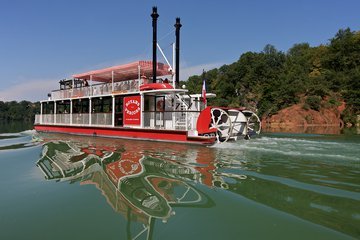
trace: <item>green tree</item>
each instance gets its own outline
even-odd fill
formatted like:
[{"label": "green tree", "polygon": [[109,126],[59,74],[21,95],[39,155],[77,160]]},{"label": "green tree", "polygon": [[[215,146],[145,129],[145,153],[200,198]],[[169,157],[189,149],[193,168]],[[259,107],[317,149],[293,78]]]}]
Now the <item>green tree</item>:
[{"label": "green tree", "polygon": [[274,46],[267,44],[261,52],[244,52],[236,62],[213,69],[198,76],[191,76],[185,83],[191,93],[200,93],[203,79],[205,78],[207,83],[207,91],[217,93],[217,98],[209,100],[209,104],[220,106],[230,106],[235,107],[242,106],[258,111],[259,115],[271,115],[284,108],[300,102],[301,98],[305,100],[308,107],[318,111],[322,106],[321,101],[328,96],[336,96],[333,102],[338,102],[342,99],[346,101],[346,109],[343,115],[344,120],[354,122],[356,115],[360,114],[360,32],[353,32],[349,28],[340,30],[327,44],[312,47],[307,43],[294,44],[286,53],[278,51]]}]

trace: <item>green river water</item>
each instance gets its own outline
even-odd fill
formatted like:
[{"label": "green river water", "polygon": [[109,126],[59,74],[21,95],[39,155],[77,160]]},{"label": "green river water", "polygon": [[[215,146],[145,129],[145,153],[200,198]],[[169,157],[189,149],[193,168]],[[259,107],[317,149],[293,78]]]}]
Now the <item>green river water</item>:
[{"label": "green river water", "polygon": [[152,142],[74,136],[58,134],[38,134],[32,130],[15,133],[0,133],[0,239],[289,239],[360,239],[360,135],[339,135],[265,133],[248,141],[221,144],[209,147]]}]

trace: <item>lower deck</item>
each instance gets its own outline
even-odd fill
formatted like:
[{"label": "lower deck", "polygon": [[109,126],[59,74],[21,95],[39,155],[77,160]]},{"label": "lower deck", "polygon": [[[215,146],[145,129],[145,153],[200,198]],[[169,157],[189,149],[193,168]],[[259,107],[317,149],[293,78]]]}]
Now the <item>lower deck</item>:
[{"label": "lower deck", "polygon": [[194,129],[200,112],[198,111],[179,111],[175,110],[173,111],[145,111],[140,114],[138,119],[130,118],[133,123],[128,124],[129,118],[124,120],[124,114],[116,112],[104,113],[91,113],[57,114],[43,114],[35,116],[35,124],[46,125],[67,125],[84,127],[82,126],[105,127],[119,127],[142,128],[162,129],[173,130],[189,130]]},{"label": "lower deck", "polygon": [[88,127],[114,127],[145,128],[157,129],[176,130],[186,130],[191,132],[196,129],[197,120],[201,111],[205,106],[199,102],[199,98],[193,98],[189,97],[185,99],[184,95],[177,94],[183,90],[166,89],[162,90],[145,91],[129,94],[116,94],[101,96],[96,96],[81,98],[75,98],[56,100],[41,101],[41,113],[35,116],[35,124],[42,125],[56,125]]},{"label": "lower deck", "polygon": [[193,136],[189,135],[189,131],[183,130],[168,130],[164,129],[144,128],[117,127],[95,126],[79,126],[61,125],[57,125],[35,124],[34,129],[40,132],[47,132],[62,133],[80,135],[120,138],[144,140],[161,141],[181,143],[188,143],[206,145],[210,145],[215,143],[216,139],[215,137]]}]

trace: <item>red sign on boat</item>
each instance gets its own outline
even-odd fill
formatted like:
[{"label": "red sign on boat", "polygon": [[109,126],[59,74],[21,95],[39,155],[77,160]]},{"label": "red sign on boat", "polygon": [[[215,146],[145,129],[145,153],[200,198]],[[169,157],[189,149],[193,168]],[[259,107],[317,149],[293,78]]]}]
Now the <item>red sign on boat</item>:
[{"label": "red sign on boat", "polygon": [[124,97],[124,107],[123,105],[124,113],[124,125],[140,125],[141,123],[141,99],[140,95],[135,95],[137,96],[132,96]]}]

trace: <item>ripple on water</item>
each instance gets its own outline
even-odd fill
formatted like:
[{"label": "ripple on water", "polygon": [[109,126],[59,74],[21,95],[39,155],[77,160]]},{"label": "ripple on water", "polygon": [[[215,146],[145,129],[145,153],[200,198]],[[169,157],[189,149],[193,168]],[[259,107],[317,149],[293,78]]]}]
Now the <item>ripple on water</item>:
[{"label": "ripple on water", "polygon": [[[182,187],[189,192],[193,189],[206,193],[207,198],[215,203],[205,209],[196,209],[196,205],[178,207],[174,206],[176,213],[165,227],[167,231],[172,228],[171,222],[177,222],[174,231],[186,221],[194,225],[201,222],[201,226],[214,222],[214,227],[220,220],[227,226],[218,230],[238,229],[241,225],[236,217],[240,216],[246,219],[254,219],[256,224],[244,222],[243,227],[255,226],[262,231],[266,226],[257,223],[266,218],[272,223],[276,217],[282,216],[286,222],[293,222],[297,228],[305,222],[313,227],[319,226],[324,231],[332,230],[344,233],[349,236],[358,237],[357,223],[360,219],[359,209],[360,193],[358,179],[359,170],[358,151],[355,144],[333,140],[329,141],[322,140],[317,134],[318,140],[266,136],[255,138],[249,141],[219,144],[209,148],[184,145],[173,145],[165,143],[158,143],[95,138],[61,136],[61,141],[75,143],[73,151],[79,153],[77,160],[84,156],[93,156],[99,153],[98,159],[110,159],[116,155],[114,159],[104,164],[115,169],[120,159],[138,161],[144,164],[142,174],[126,177],[124,183],[120,182],[124,188],[121,193],[125,193],[125,187],[145,190],[144,185],[149,192],[161,191],[157,196],[172,207],[171,201],[183,200]],[[106,196],[103,203],[108,205],[113,199],[117,206],[127,206],[127,201],[120,202],[124,196],[116,192],[119,185],[113,185],[101,167],[90,169],[85,175],[83,184],[100,183],[96,187],[104,187],[101,192],[91,191],[78,191],[79,195],[71,194],[74,206],[79,198],[79,207],[90,202],[83,199],[96,199],[91,195],[81,196],[81,192],[93,193]],[[0,140],[0,146],[13,148],[17,143],[20,149],[38,143],[31,140],[32,131],[13,135],[14,137]],[[192,218],[179,218],[185,213],[194,213],[202,221],[192,222]],[[62,187],[63,192],[56,195],[60,198],[69,194],[69,189],[75,189],[73,184],[71,187]],[[86,209],[95,209],[105,215],[97,200]],[[141,197],[144,192],[140,191],[125,196],[129,199]],[[262,211],[245,213],[239,209],[251,210],[254,205]],[[39,212],[48,212],[45,204]],[[64,214],[64,218],[71,222],[73,218]],[[203,217],[205,213],[219,218]],[[229,196],[234,204],[232,208],[229,203]],[[278,234],[284,236],[283,228]],[[124,215],[125,222],[129,215]],[[158,228],[155,232],[162,226],[155,224]],[[230,235],[233,239],[238,236]],[[81,154],[84,150],[88,154]],[[31,185],[31,178],[27,182]],[[28,164],[30,161],[21,161]]]},{"label": "ripple on water", "polygon": [[322,160],[341,161],[350,161],[359,162],[360,160],[359,144],[355,143],[350,143],[308,140],[298,139],[280,138],[260,137],[247,141],[243,141],[217,144],[213,146],[213,148],[220,149],[230,149],[239,151],[249,151],[261,153],[265,153],[283,155],[297,157],[310,158]]},{"label": "ripple on water", "polygon": [[33,134],[36,133],[32,130],[28,130],[30,131],[26,131],[18,133],[4,133],[0,134],[0,151],[3,150],[12,150],[26,148],[31,147],[38,144],[38,142],[37,141],[33,141]]}]

